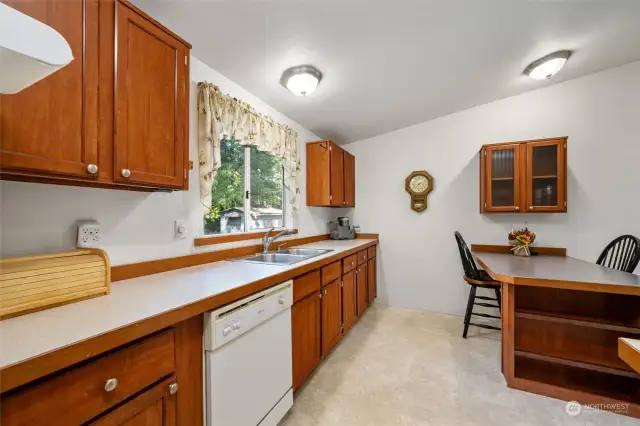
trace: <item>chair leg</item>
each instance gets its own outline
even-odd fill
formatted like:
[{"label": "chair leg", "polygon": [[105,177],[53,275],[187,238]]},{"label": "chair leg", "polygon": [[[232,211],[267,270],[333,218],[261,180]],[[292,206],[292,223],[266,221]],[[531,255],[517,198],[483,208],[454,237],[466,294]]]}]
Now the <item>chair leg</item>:
[{"label": "chair leg", "polygon": [[469,294],[468,302],[466,311],[464,319],[464,325],[463,338],[466,338],[470,322],[476,295],[476,286],[472,285]]},{"label": "chair leg", "polygon": [[496,287],[495,292],[497,300],[497,302],[500,312],[500,316],[502,316],[501,305],[501,291],[498,287],[497,289]]}]

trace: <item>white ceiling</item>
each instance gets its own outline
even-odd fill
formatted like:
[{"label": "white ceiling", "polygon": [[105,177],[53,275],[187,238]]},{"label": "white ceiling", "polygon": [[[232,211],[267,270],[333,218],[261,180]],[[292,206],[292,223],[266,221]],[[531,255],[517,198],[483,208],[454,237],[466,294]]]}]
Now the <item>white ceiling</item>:
[{"label": "white ceiling", "polygon": [[[640,1],[592,0],[242,0],[133,0],[137,5],[192,43],[194,56],[323,138],[331,138],[340,144],[380,134],[450,113],[640,59]],[[311,63],[323,72],[324,78],[315,93],[306,98],[295,97],[278,83],[281,73],[289,66]],[[535,81],[521,74],[528,63],[546,54],[561,49],[576,50],[566,67],[549,82]]]}]

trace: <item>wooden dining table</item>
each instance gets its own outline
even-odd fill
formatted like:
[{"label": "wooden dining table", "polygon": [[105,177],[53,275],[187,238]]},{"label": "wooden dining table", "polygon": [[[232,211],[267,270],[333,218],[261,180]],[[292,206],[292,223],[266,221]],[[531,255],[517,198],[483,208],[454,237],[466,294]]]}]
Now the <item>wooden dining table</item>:
[{"label": "wooden dining table", "polygon": [[640,419],[640,374],[635,365],[619,355],[635,354],[625,349],[619,354],[619,346],[625,348],[631,343],[631,347],[639,350],[640,346],[634,346],[640,337],[640,276],[615,270],[567,256],[564,249],[538,249],[537,256],[523,257],[513,255],[508,246],[473,245],[471,249],[476,260],[494,280],[501,282],[502,294],[502,372],[509,387],[569,401],[575,401]]}]

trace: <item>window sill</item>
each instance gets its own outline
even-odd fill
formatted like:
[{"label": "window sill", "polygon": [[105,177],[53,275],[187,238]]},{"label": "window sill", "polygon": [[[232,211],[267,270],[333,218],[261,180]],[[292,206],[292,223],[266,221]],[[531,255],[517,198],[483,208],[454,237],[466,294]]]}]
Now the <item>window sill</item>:
[{"label": "window sill", "polygon": [[[228,234],[198,238],[194,239],[194,246],[198,247],[203,246],[219,244],[240,241],[258,239],[263,237],[266,231],[259,232],[240,233],[232,234]],[[276,235],[279,231],[271,231],[270,236]],[[298,230],[294,229],[291,235],[298,234]]]}]

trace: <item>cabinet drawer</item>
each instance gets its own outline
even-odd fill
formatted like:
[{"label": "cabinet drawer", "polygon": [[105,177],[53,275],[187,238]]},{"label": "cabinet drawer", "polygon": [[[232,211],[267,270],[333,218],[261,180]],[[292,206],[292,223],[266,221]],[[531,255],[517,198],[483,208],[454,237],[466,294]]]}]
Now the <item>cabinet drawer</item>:
[{"label": "cabinet drawer", "polygon": [[345,274],[353,270],[357,265],[357,254],[353,254],[353,255],[347,257],[342,260],[343,264],[343,274]]},{"label": "cabinet drawer", "polygon": [[293,299],[294,303],[302,299],[311,293],[319,291],[320,287],[321,287],[320,270],[318,269],[313,271],[299,277],[293,279]]},{"label": "cabinet drawer", "polygon": [[358,266],[364,264],[367,260],[368,259],[367,255],[367,251],[366,249],[357,253],[357,264]]},{"label": "cabinet drawer", "polygon": [[322,268],[322,286],[329,284],[340,277],[342,273],[341,266],[341,261],[336,261]]},{"label": "cabinet drawer", "polygon": [[[172,329],[135,344],[79,366],[3,398],[0,424],[4,426],[29,425],[31,426],[50,425],[53,419],[56,424],[81,424],[112,407],[175,371],[174,334]],[[107,391],[107,382],[111,379],[117,379],[117,384],[111,390]]]},{"label": "cabinet drawer", "polygon": [[372,258],[376,257],[376,250],[377,246],[371,246],[373,247],[369,247],[367,251],[367,255],[368,259],[372,259]]}]

